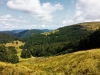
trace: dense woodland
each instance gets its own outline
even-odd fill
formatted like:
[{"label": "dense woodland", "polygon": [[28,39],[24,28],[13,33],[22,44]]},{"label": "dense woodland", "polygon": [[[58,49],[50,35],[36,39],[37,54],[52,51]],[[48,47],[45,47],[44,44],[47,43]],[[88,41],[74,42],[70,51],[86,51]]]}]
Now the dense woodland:
[{"label": "dense woodland", "polygon": [[27,39],[26,39],[25,43],[26,43],[24,47],[23,45],[23,49],[26,49],[30,51],[33,57],[34,56],[38,57],[43,56],[47,56],[56,55],[68,53],[78,51],[79,49],[79,44],[80,40],[81,40],[87,37],[94,32],[92,30],[88,31],[87,29],[82,29],[82,26],[78,25],[74,25],[72,26],[68,26],[61,28],[57,29],[60,31],[54,33],[50,33],[49,35],[42,34],[38,34],[30,37]]},{"label": "dense woodland", "polygon": [[89,49],[100,48],[100,29],[97,30],[93,33],[79,42],[79,49],[80,49],[83,50],[81,49],[85,50]]},{"label": "dense woodland", "polygon": [[0,61],[6,62],[17,63],[19,62],[19,59],[17,55],[15,54],[17,53],[15,48],[13,47],[8,47],[8,48],[3,45],[1,46],[0,47]]},{"label": "dense woodland", "polygon": [[13,36],[9,34],[4,33],[0,33],[0,44],[5,44],[9,42],[14,41],[16,38]]}]

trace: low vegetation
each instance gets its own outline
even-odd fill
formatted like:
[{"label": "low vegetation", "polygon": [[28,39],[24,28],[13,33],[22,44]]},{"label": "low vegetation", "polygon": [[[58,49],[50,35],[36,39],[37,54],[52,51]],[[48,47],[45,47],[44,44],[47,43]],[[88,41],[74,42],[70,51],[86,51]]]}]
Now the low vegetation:
[{"label": "low vegetation", "polygon": [[93,49],[91,50],[85,51],[81,51],[73,53],[57,56],[45,57],[47,58],[43,57],[35,58],[30,58],[21,62],[17,64],[13,64],[15,65],[0,62],[0,74],[3,75],[100,75],[100,49]]}]

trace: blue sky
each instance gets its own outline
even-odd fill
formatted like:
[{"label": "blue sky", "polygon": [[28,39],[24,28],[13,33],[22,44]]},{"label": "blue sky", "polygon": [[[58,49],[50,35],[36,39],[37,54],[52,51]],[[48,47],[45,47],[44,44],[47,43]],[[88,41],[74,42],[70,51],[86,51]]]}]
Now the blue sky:
[{"label": "blue sky", "polygon": [[60,27],[67,26],[73,24],[84,22],[99,21],[100,21],[100,0],[0,0],[0,30],[6,30],[23,29],[56,29]]}]

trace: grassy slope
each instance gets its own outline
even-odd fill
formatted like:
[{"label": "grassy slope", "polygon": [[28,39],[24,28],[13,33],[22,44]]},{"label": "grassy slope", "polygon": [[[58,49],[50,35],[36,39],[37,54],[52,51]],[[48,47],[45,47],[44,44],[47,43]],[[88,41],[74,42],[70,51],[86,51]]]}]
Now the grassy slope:
[{"label": "grassy slope", "polygon": [[[83,27],[80,29],[85,29],[94,31],[100,28],[100,22],[85,22],[83,23],[76,24],[74,25],[70,25],[73,27],[76,25],[76,28],[77,26],[77,25]],[[60,31],[61,30],[57,29],[56,30],[48,32],[41,33],[45,35],[46,35],[46,36],[51,34],[52,32],[53,34]],[[66,26],[64,27],[62,27],[62,29],[66,28]],[[67,27],[68,27],[68,26],[67,25]]]},{"label": "grassy slope", "polygon": [[69,54],[62,55],[58,56],[55,56],[47,58],[39,57],[41,58],[30,58],[26,60],[20,62],[20,63],[12,65],[13,64],[8,64],[0,62],[0,69],[1,75],[100,75],[100,49],[93,49],[95,50],[81,51]]},{"label": "grassy slope", "polygon": [[[20,61],[24,60],[20,57],[22,49],[19,48],[19,46],[24,45],[24,43],[20,41],[16,40],[18,41],[13,41],[15,43],[10,42],[11,43],[6,43],[5,46],[8,47],[10,46],[14,46],[17,51],[17,54],[19,58],[19,62]],[[19,43],[17,45],[16,42],[17,42]]]},{"label": "grassy slope", "polygon": [[[11,43],[6,43],[5,47],[6,45],[6,47],[13,46],[14,46],[19,54],[21,51],[19,47],[19,46],[24,45],[24,43],[20,41],[14,41],[14,43],[10,42]],[[18,44],[15,43],[18,42]]]},{"label": "grassy slope", "polygon": [[84,27],[82,29],[92,30],[96,30],[100,28],[100,22],[87,22],[83,23],[78,24]]}]

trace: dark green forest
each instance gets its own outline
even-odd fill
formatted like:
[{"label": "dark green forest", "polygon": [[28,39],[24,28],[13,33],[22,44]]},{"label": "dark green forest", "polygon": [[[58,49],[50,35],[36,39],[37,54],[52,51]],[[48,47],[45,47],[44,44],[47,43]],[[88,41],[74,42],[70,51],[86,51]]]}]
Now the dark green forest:
[{"label": "dark green forest", "polygon": [[73,52],[78,51],[79,47],[79,44],[80,40],[81,40],[87,37],[94,32],[92,30],[88,31],[87,29],[82,29],[82,26],[78,25],[71,25],[73,26],[68,26],[61,28],[57,29],[60,31],[54,33],[48,34],[50,35],[39,34],[32,36],[26,39],[25,44],[23,48],[24,49],[26,49],[30,51],[33,57],[34,56],[38,57],[43,56],[49,56],[63,54]]},{"label": "dark green forest", "polygon": [[82,40],[80,40],[79,45],[79,49],[82,50],[82,49],[85,50],[89,49],[100,48],[100,29],[97,30],[93,33],[87,37]]},{"label": "dark green forest", "polygon": [[18,63],[19,61],[19,59],[17,55],[16,54],[16,49],[13,47],[8,47],[8,48],[3,45],[1,46],[0,47],[0,61],[13,63]]},{"label": "dark green forest", "polygon": [[9,42],[14,41],[16,38],[13,36],[9,34],[4,33],[0,33],[0,44],[5,44]]}]

